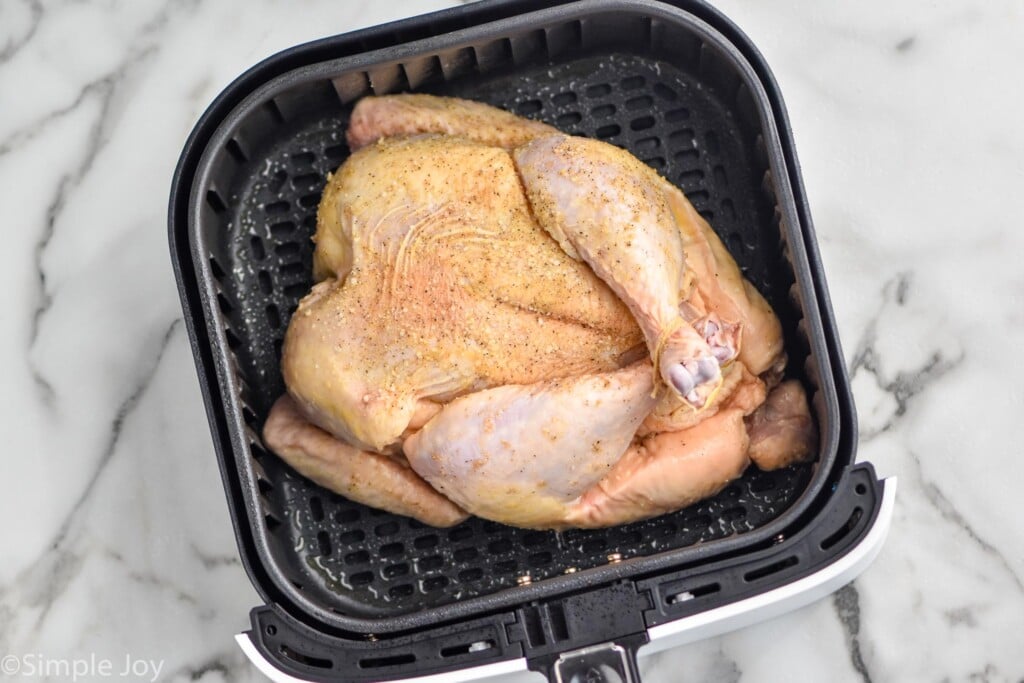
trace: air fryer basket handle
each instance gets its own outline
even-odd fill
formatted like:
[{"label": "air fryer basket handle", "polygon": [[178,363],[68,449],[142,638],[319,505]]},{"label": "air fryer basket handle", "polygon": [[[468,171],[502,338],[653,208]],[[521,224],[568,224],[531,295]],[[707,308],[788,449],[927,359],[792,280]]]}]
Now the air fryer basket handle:
[{"label": "air fryer basket handle", "polygon": [[[639,683],[638,649],[654,652],[723,633],[781,614],[827,596],[857,576],[878,554],[891,523],[895,501],[896,479],[878,480],[870,464],[862,463],[845,471],[814,523],[758,551],[640,579],[596,587],[548,601],[530,601],[495,621],[474,620],[454,628],[449,625],[428,633],[382,639],[355,636],[346,638],[324,632],[296,618],[276,603],[252,609],[252,629],[236,637],[240,647],[260,670],[279,683],[382,680],[383,667],[391,668],[389,680],[470,681],[529,669],[561,683]],[[455,647],[466,663],[423,671],[423,662],[445,664],[443,655]]]},{"label": "air fryer basket handle", "polygon": [[550,683],[641,683],[637,664],[636,647],[631,644],[619,644],[614,641],[571,651],[559,655],[545,673]]},{"label": "air fryer basket handle", "polygon": [[561,683],[639,683],[640,679],[636,662],[638,649],[650,641],[644,615],[651,607],[650,596],[645,592],[638,592],[635,582],[625,581],[594,588],[555,600],[529,604],[517,609],[515,623],[508,628],[509,639],[523,648],[528,668],[544,675],[551,681]]}]

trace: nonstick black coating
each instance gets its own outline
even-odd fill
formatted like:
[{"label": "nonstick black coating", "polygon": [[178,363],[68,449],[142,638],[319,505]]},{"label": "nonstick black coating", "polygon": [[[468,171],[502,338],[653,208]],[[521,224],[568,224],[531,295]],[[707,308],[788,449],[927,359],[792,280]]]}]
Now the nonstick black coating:
[{"label": "nonstick black coating", "polygon": [[[278,365],[282,338],[292,311],[311,285],[312,234],[317,203],[327,176],[349,155],[343,136],[352,101],[342,104],[353,79],[314,82],[254,109],[220,152],[202,198],[207,219],[198,233],[206,250],[228,353],[226,364],[234,370],[262,515],[272,557],[295,588],[326,609],[354,616],[387,617],[490,594],[514,586],[527,574],[533,581],[609,563],[609,558],[647,556],[725,538],[763,527],[792,506],[813,480],[814,463],[765,474],[754,467],[714,498],[657,519],[601,530],[556,533],[521,530],[475,518],[445,531],[354,503],[308,482],[261,446],[259,432],[271,404],[284,391]],[[699,43],[687,58],[668,60],[648,55],[629,39],[605,39],[615,47],[586,49],[582,37],[556,58],[549,33],[547,50],[525,63],[514,55],[492,57],[495,68],[484,69],[479,53],[467,69],[439,59],[439,68],[415,90],[477,99],[556,126],[566,132],[600,138],[628,149],[680,187],[715,228],[747,276],[776,308],[784,327],[791,375],[803,380],[813,395],[819,373],[802,328],[799,298],[789,295],[795,279],[783,236],[761,128],[740,80]],[[409,83],[380,87],[371,70],[363,79],[378,90],[408,88]],[[393,77],[394,70],[377,73],[377,81]],[[827,419],[818,401],[818,421]]]}]

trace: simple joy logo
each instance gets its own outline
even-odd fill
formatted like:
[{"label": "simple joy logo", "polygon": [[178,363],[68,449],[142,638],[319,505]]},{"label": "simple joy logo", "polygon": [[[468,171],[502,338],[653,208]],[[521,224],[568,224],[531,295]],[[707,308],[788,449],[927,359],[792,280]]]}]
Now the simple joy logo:
[{"label": "simple joy logo", "polygon": [[113,659],[92,654],[87,657],[65,658],[48,657],[39,653],[20,655],[9,654],[0,658],[0,672],[4,677],[28,679],[37,677],[76,682],[80,680],[89,680],[99,678],[119,678],[134,681],[148,681],[152,683],[158,679],[164,666],[164,660],[137,658],[127,653],[123,658]]}]

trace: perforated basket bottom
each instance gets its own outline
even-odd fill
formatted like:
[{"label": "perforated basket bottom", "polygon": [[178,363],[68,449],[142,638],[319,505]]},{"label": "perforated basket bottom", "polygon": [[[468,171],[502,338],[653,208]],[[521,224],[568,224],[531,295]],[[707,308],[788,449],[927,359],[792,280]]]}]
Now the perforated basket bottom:
[{"label": "perforated basket bottom", "polygon": [[[626,557],[652,554],[738,534],[763,526],[791,506],[810,481],[814,466],[801,466],[765,474],[753,468],[714,498],[664,517],[605,530],[554,532],[523,531],[474,518],[452,529],[440,530],[353,503],[306,481],[256,444],[253,449],[274,552],[291,573],[291,581],[339,611],[356,615],[395,614],[515,586],[518,577],[527,573],[535,580],[606,563],[613,552]],[[762,189],[763,163],[755,159],[758,140],[743,138],[734,116],[735,103],[726,102],[696,79],[668,64],[635,56],[585,57],[568,63],[518,70],[515,75],[480,76],[433,88],[434,92],[471,97],[553,124],[566,132],[600,138],[627,148],[680,187],[721,236],[749,278],[774,305],[785,327],[792,368],[803,368],[807,345],[796,333],[798,314],[786,295],[793,273],[783,254],[773,205]],[[326,178],[350,153],[343,141],[348,112],[336,107],[278,124],[262,149],[227,148],[241,169],[229,197],[207,196],[207,201],[224,217],[227,246],[212,266],[221,288],[220,306],[228,322],[227,338],[240,371],[246,421],[258,434],[271,403],[284,391],[278,365],[282,338],[291,313],[311,285],[312,234],[317,204]]]}]

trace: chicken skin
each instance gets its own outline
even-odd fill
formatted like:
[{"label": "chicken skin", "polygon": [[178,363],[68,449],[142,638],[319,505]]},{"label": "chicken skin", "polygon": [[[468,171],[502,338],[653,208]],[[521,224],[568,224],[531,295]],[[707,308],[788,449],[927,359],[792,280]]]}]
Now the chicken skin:
[{"label": "chicken skin", "polygon": [[352,114],[346,139],[353,151],[386,137],[399,137],[430,133],[468,139],[492,146],[513,150],[536,138],[559,134],[558,130],[545,124],[520,117],[505,111],[469,100],[412,94],[408,95],[363,98],[356,106]]},{"label": "chicken skin", "polygon": [[642,339],[628,308],[583,264],[570,258],[534,221],[507,151],[466,140],[434,136],[388,139],[356,152],[330,182],[322,212],[325,226],[318,230],[316,264],[323,279],[301,303],[286,333],[281,368],[290,393],[312,422],[359,448],[378,451],[396,448],[420,399],[444,401],[465,393],[508,383],[531,383],[549,378],[618,369],[624,355]]},{"label": "chicken skin", "polygon": [[531,528],[606,527],[669,512],[715,493],[753,462],[767,469],[814,457],[817,435],[801,385],[779,381],[785,366],[781,327],[769,305],[743,276],[715,234],[680,191],[626,152],[606,143],[563,135],[558,130],[476,102],[420,95],[365,97],[353,110],[347,135],[353,154],[329,180],[318,211],[313,290],[300,303],[286,334],[281,365],[289,395],[276,403],[264,428],[265,443],[301,473],[351,499],[445,527],[472,515]]},{"label": "chicken skin", "polygon": [[812,454],[818,440],[817,428],[810,415],[805,393],[798,382],[790,380],[780,384],[767,396],[767,400],[747,419],[747,427],[750,437],[749,456],[761,469],[770,470],[808,459]]},{"label": "chicken skin", "polygon": [[350,499],[370,506],[385,508],[395,513],[414,517],[433,526],[451,526],[467,518],[467,513],[429,485],[400,457],[360,450],[318,428],[305,419],[290,396],[284,395],[275,404],[264,429],[266,444],[306,477],[329,489],[341,493]]},{"label": "chicken skin", "polygon": [[440,492],[474,514],[523,527],[561,527],[575,500],[609,473],[629,446],[636,430],[655,402],[650,362],[643,361],[621,370],[566,378],[525,385],[505,385],[455,399],[417,433],[405,441],[404,450],[411,466]]},{"label": "chicken skin", "polygon": [[[721,364],[731,361],[738,353],[738,327],[698,318],[688,321],[681,315],[680,298],[685,269],[685,259],[680,234],[666,192],[655,172],[624,151],[609,144],[582,138],[556,135],[536,139],[513,153],[535,216],[568,254],[587,263],[625,302],[641,328],[654,363],[666,385],[680,397],[699,409],[706,407],[722,385]],[[714,330],[715,348],[698,331]]]}]

